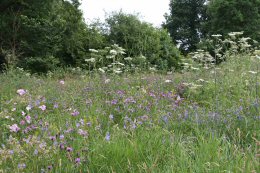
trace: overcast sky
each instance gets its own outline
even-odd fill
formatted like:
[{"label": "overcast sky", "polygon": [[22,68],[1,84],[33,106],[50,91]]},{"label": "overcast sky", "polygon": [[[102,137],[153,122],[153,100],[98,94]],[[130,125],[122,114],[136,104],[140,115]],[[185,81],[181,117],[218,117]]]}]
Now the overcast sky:
[{"label": "overcast sky", "polygon": [[123,12],[130,13],[139,13],[143,20],[148,22],[154,24],[154,26],[160,26],[164,20],[164,16],[163,15],[169,11],[169,1],[171,0],[82,0],[82,2],[81,9],[82,9],[84,13],[84,18],[86,19],[86,23],[96,18],[101,18],[99,19],[104,20],[105,14],[105,12],[118,11],[122,8]]}]

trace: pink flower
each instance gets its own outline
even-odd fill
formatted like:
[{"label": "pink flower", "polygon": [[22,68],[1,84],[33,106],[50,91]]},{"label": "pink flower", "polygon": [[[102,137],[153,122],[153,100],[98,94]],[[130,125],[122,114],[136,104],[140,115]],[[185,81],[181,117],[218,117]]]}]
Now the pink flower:
[{"label": "pink flower", "polygon": [[65,82],[64,80],[60,80],[59,82],[62,86],[63,84],[64,86]]},{"label": "pink flower", "polygon": [[42,105],[38,107],[43,111],[47,110],[46,109],[46,106],[45,105]]},{"label": "pink flower", "polygon": [[13,124],[12,126],[9,126],[10,132],[18,132],[20,129],[17,124]]},{"label": "pink flower", "polygon": [[25,94],[26,94],[27,91],[23,89],[19,89],[17,90],[17,94],[19,94],[21,96]]}]

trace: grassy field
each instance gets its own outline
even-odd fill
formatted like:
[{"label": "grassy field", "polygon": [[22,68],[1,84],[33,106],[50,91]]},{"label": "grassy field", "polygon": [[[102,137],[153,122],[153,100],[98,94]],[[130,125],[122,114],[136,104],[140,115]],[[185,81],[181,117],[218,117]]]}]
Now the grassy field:
[{"label": "grassy field", "polygon": [[260,91],[258,74],[259,76],[260,59],[243,55],[229,59],[216,68],[193,70],[165,75],[148,73],[143,74],[103,75],[95,74],[87,75],[82,72],[54,72],[52,76],[31,76],[20,70],[12,70],[0,76],[0,172],[118,172],[152,172],[156,173],[189,172],[235,172],[241,172],[260,173],[260,109],[259,105]]}]

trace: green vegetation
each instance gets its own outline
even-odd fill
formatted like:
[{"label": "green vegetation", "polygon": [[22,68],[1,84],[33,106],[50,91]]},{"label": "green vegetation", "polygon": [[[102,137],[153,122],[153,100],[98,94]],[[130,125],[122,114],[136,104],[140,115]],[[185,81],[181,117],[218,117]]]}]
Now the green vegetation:
[{"label": "green vegetation", "polygon": [[45,76],[32,75],[21,69],[13,69],[0,76],[1,87],[0,114],[1,124],[0,171],[7,172],[38,172],[42,171],[61,172],[226,172],[260,172],[259,159],[260,124],[259,115],[259,51],[228,55],[225,62],[217,67],[206,63],[197,63],[204,53],[196,54],[195,61],[185,62],[182,73],[163,75],[148,73],[136,73],[132,75],[126,73],[121,75],[92,73],[84,70],[74,69],[67,71],[58,70]]},{"label": "green vegetation", "polygon": [[[255,173],[260,172],[260,99],[259,83],[260,54],[258,26],[259,22],[259,0],[231,1],[213,0],[208,2],[203,0],[181,1],[172,0],[170,4],[171,14],[166,16],[166,23],[162,25],[168,30],[153,27],[150,23],[142,22],[136,15],[114,12],[108,16],[104,24],[97,21],[87,25],[83,21],[79,0],[48,0],[44,1],[26,0],[2,0],[0,4],[0,61],[1,67],[0,84],[0,172],[155,172],[250,172]],[[232,12],[230,18],[222,18],[222,13],[226,15],[226,7]],[[243,32],[228,32],[238,26]],[[255,6],[248,14],[245,10]],[[180,52],[174,44],[179,43]]]}]

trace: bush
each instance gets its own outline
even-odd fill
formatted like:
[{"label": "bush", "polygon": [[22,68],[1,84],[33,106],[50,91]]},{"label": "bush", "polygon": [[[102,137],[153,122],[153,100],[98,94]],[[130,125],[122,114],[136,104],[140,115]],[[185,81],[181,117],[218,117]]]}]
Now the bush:
[{"label": "bush", "polygon": [[48,56],[44,57],[30,57],[24,60],[24,62],[20,65],[23,67],[26,69],[27,69],[32,73],[46,73],[55,69],[59,63],[58,59],[52,56]]}]

